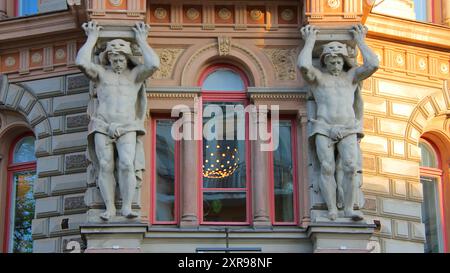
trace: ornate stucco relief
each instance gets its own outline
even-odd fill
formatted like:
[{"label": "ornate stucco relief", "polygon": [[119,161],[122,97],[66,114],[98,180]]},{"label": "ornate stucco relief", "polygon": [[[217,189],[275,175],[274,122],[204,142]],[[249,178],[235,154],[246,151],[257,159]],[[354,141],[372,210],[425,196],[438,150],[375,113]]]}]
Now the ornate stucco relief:
[{"label": "ornate stucco relief", "polygon": [[231,49],[231,37],[218,37],[218,47],[219,55],[221,56],[225,56],[229,54]]},{"label": "ornate stucco relief", "polygon": [[296,80],[297,78],[296,73],[295,60],[297,53],[297,48],[284,49],[286,48],[266,48],[262,50],[268,56],[272,63],[276,71],[276,76],[275,74],[277,80]]},{"label": "ornate stucco relief", "polygon": [[165,48],[163,49],[155,49],[155,50],[160,57],[160,69],[156,71],[153,75],[152,79],[167,79],[171,78],[174,67],[178,59],[181,54],[185,49],[179,48]]}]

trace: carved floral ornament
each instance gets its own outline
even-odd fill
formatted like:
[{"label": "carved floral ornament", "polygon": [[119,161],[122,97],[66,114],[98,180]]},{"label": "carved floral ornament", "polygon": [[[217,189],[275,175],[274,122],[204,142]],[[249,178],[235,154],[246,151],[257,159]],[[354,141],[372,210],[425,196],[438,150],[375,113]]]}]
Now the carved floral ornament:
[{"label": "carved floral ornament", "polygon": [[328,6],[333,9],[336,9],[340,7],[340,0],[328,0]]},{"label": "carved floral ornament", "polygon": [[294,13],[292,9],[284,9],[281,13],[281,18],[285,21],[291,21],[294,17]]},{"label": "carved floral ornament", "polygon": [[55,55],[56,59],[60,60],[65,58],[66,55],[64,50],[62,49],[58,49],[57,51],[56,49]]},{"label": "carved floral ornament", "polygon": [[250,15],[252,19],[252,20],[256,21],[260,20],[263,16],[263,12],[261,10],[257,9],[253,9],[252,11],[251,9]]},{"label": "carved floral ornament", "polygon": [[268,48],[264,50],[265,54],[269,57],[276,71],[275,79],[279,80],[296,80],[296,76],[295,57],[297,53],[295,48],[291,49],[277,48]]},{"label": "carved floral ornament", "polygon": [[4,62],[7,67],[11,67],[15,65],[16,63],[16,61],[14,57],[10,56],[6,58],[5,61],[6,62]]},{"label": "carved floral ornament", "polygon": [[419,69],[421,70],[425,70],[426,68],[426,62],[424,58],[421,58],[418,63],[419,65]]},{"label": "carved floral ornament", "polygon": [[41,53],[37,52],[33,54],[32,55],[31,59],[32,63],[39,63],[41,62],[43,58]]},{"label": "carved floral ornament", "polygon": [[195,20],[200,16],[200,12],[197,9],[193,8],[189,8],[186,12],[186,16],[191,20]]},{"label": "carved floral ornament", "polygon": [[167,16],[167,10],[163,8],[159,7],[160,8],[156,8],[154,12],[154,16],[158,19],[161,20],[166,18]]},{"label": "carved floral ornament", "polygon": [[110,4],[114,6],[120,6],[122,4],[123,0],[109,0]]},{"label": "carved floral ornament", "polygon": [[396,57],[396,61],[398,65],[404,65],[404,59],[402,55],[398,54]]},{"label": "carved floral ornament", "polygon": [[447,74],[449,72],[449,68],[447,64],[443,63],[440,65],[440,69],[442,73]]},{"label": "carved floral ornament", "polygon": [[219,10],[218,15],[222,20],[227,20],[231,18],[231,14],[232,15],[230,10],[226,8],[223,8]]},{"label": "carved floral ornament", "polygon": [[162,49],[156,49],[157,54],[160,56],[160,68],[153,74],[152,79],[166,79],[170,78],[176,62],[179,57],[184,50],[185,49],[175,48],[166,48]]},{"label": "carved floral ornament", "polygon": [[219,55],[221,56],[225,56],[229,54],[231,50],[231,37],[218,37],[218,45]]}]

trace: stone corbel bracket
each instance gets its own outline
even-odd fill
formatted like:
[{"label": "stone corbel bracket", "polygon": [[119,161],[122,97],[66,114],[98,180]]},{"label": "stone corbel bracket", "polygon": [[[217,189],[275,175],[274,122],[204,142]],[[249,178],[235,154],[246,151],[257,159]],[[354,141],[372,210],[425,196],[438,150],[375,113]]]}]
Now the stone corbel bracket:
[{"label": "stone corbel bracket", "polygon": [[120,25],[133,25],[137,21],[144,21],[146,12],[146,1],[144,0],[90,0],[88,9],[87,9],[89,18],[87,20],[94,20],[101,24]]}]

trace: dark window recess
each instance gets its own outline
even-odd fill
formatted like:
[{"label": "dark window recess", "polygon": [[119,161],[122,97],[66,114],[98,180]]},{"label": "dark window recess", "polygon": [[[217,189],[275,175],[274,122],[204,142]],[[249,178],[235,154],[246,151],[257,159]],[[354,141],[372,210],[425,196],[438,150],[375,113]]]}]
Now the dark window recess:
[{"label": "dark window recess", "polygon": [[69,228],[69,220],[68,218],[64,218],[63,220],[62,218],[61,225],[61,229],[62,229],[64,230]]}]

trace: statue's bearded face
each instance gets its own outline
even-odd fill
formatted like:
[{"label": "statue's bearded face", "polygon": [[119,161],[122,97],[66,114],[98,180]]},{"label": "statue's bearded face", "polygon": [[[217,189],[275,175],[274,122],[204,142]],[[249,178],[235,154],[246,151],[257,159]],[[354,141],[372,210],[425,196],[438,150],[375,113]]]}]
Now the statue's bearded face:
[{"label": "statue's bearded face", "polygon": [[324,63],[328,72],[333,75],[336,76],[337,76],[342,72],[344,65],[344,60],[342,56],[338,55],[327,55],[326,57],[325,55]]},{"label": "statue's bearded face", "polygon": [[111,65],[111,67],[115,73],[122,73],[127,67],[127,57],[122,54],[109,54],[109,61]]}]

